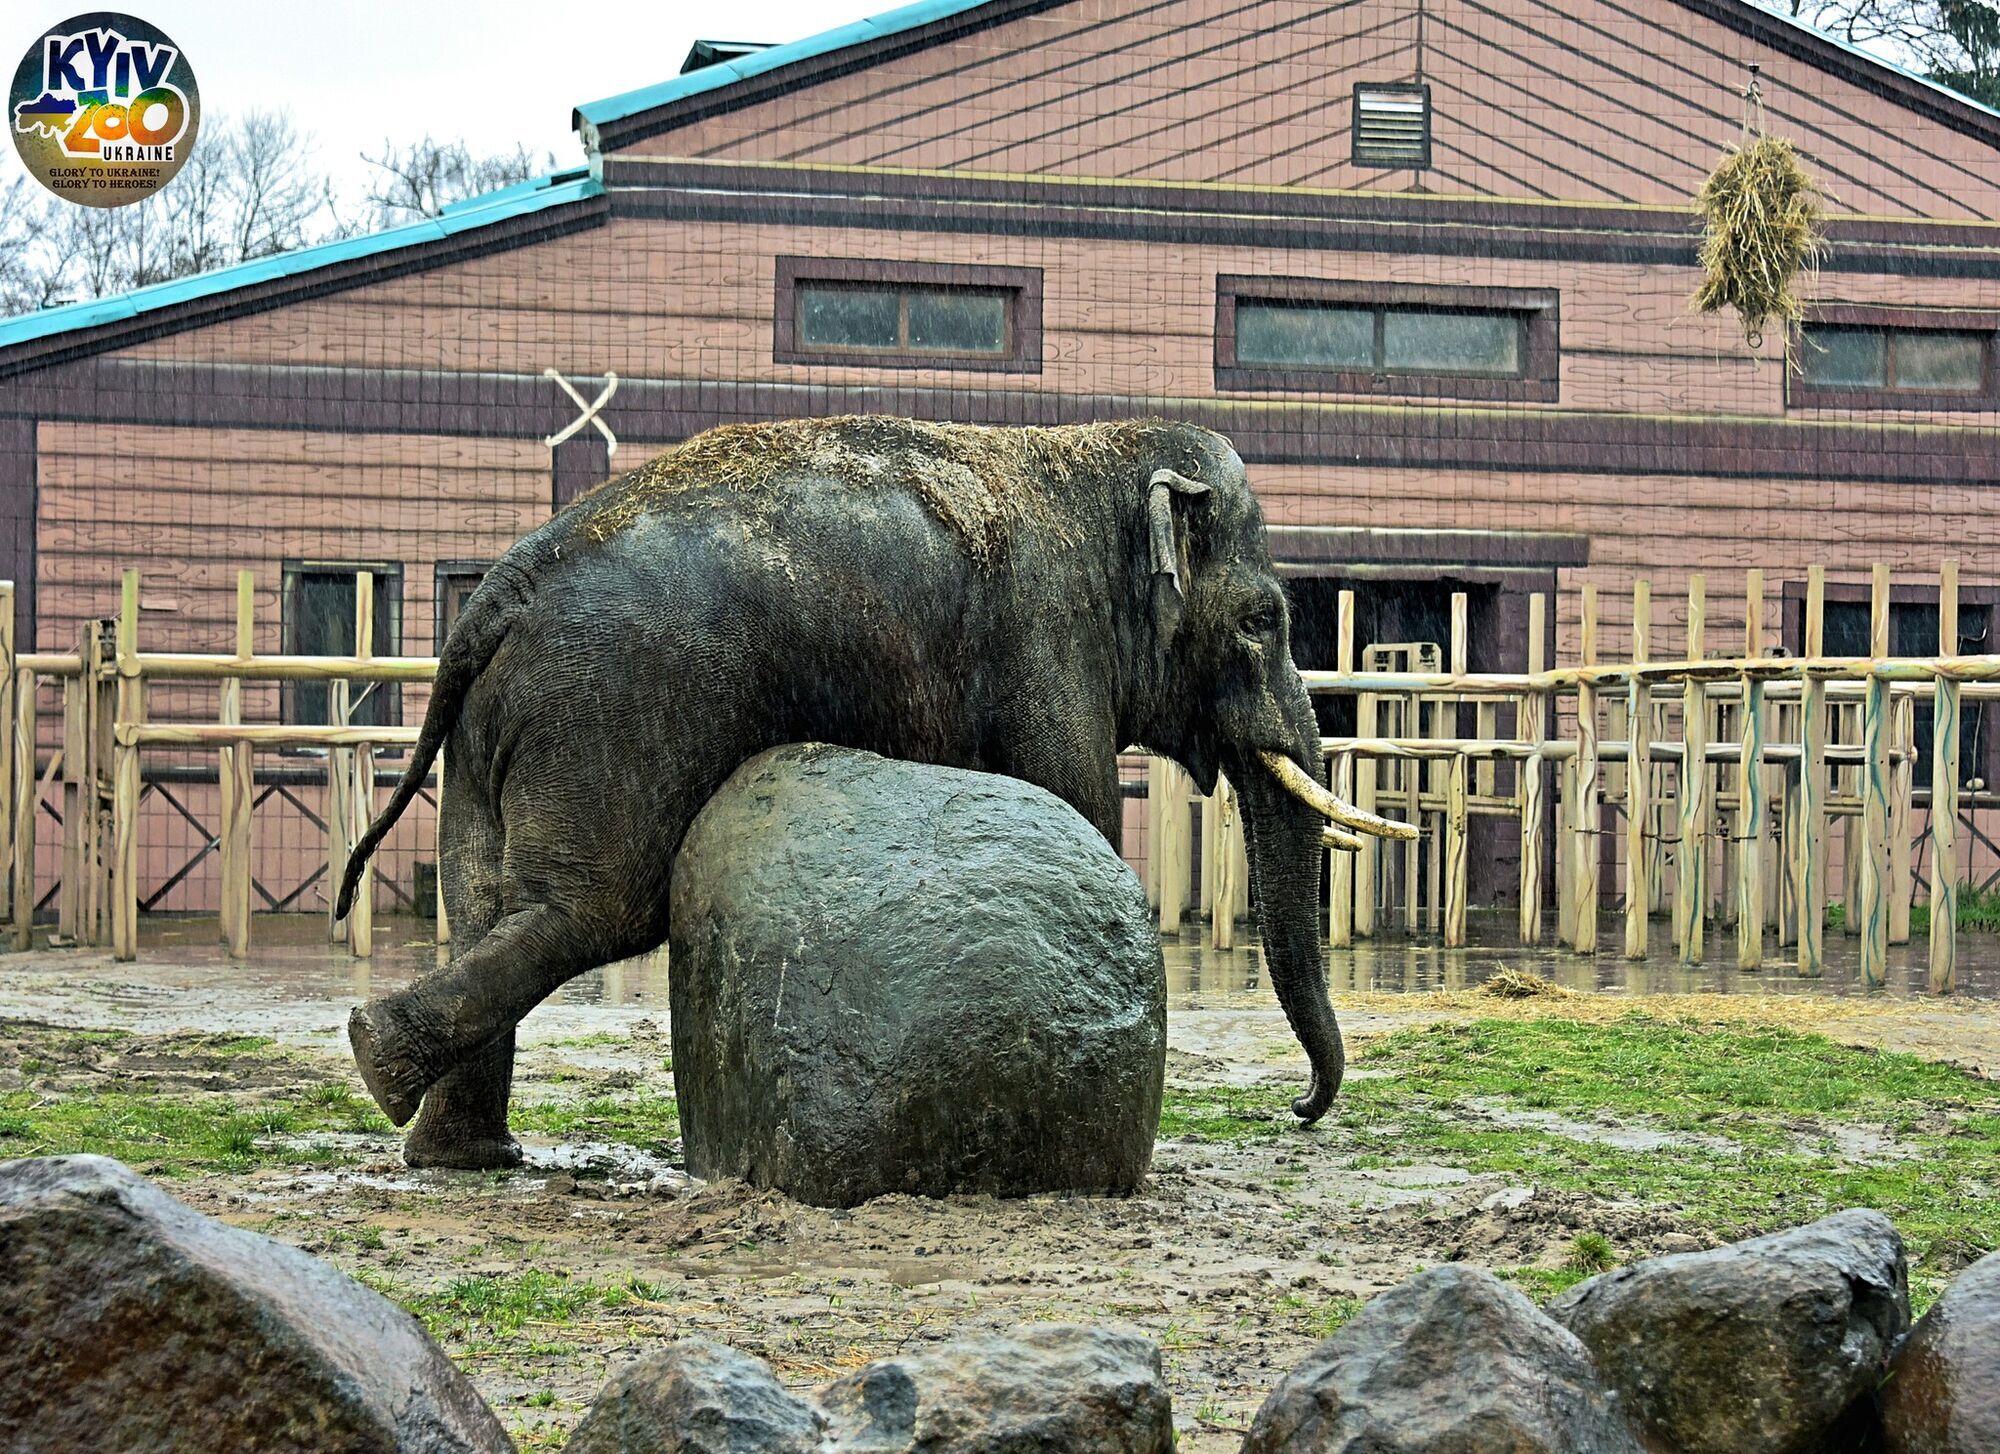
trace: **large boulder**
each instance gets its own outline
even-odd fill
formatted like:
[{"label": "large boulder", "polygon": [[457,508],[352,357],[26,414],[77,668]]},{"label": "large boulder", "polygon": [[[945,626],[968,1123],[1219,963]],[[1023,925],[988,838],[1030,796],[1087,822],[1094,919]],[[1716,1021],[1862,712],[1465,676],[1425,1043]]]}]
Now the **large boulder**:
[{"label": "large boulder", "polygon": [[1158,1348],[1143,1338],[1104,1330],[1054,1325],[1027,1329],[1012,1338],[980,1335],[875,1362],[808,1397],[787,1392],[764,1362],[713,1343],[686,1339],[624,1367],[596,1400],[566,1447],[570,1454],[968,1454],[1015,1454],[1045,1450],[1076,1454],[1172,1454],[1174,1436]]},{"label": "large boulder", "polygon": [[1431,1270],[1381,1295],[1281,1381],[1262,1405],[1242,1445],[1243,1454],[1578,1454],[1639,1454],[1640,1447],[1595,1379],[1590,1355],[1579,1341],[1540,1313],[1526,1298],[1482,1269],[1455,1264]]},{"label": "large boulder", "polygon": [[2000,1252],[1985,1257],[1963,1272],[1922,1318],[1895,1355],[1880,1397],[1886,1454],[1992,1454],[2000,1449]]},{"label": "large boulder", "polygon": [[1717,1249],[1656,1258],[1591,1279],[1552,1302],[1547,1311],[1591,1348],[1601,1376],[1623,1399],[1636,1428],[1650,1444],[1682,1454],[1803,1454],[1819,1450],[1881,1376],[1891,1350],[1909,1323],[1906,1261],[1901,1239],[1886,1218],[1872,1211],[1851,1209],[1799,1228]]},{"label": "large boulder", "polygon": [[0,1428],[0,1449],[59,1454],[122,1450],[208,1454],[251,1449],[279,1454],[452,1454],[513,1449],[501,1425],[412,1317],[329,1266],[291,1248],[199,1215],[113,1160],[80,1156],[0,1162]]},{"label": "large boulder", "polygon": [[1158,940],[1138,879],[1083,817],[1046,791],[1006,777],[889,760],[863,752],[799,744],[747,761],[700,812],[681,847],[672,884],[670,997],[674,1070],[688,1169],[700,1177],[738,1176],[821,1206],[850,1206],[882,1193],[1128,1192],[1147,1172],[1161,1104],[1165,1048],[1165,978]]}]

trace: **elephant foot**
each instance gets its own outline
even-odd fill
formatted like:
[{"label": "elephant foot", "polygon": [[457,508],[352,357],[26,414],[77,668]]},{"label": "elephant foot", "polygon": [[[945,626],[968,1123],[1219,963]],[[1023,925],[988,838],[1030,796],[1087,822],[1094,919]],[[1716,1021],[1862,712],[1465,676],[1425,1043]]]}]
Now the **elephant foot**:
[{"label": "elephant foot", "polygon": [[393,998],[357,1006],[351,1013],[348,1030],[353,1056],[370,1096],[395,1126],[403,1126],[415,1115],[433,1078],[425,1075],[405,1048],[408,1038],[401,1026]]},{"label": "elephant foot", "polygon": [[414,1168],[442,1168],[473,1171],[514,1169],[523,1164],[524,1154],[520,1144],[510,1135],[453,1135],[449,1130],[437,1131],[420,1124],[406,1139],[402,1156],[407,1166]]}]

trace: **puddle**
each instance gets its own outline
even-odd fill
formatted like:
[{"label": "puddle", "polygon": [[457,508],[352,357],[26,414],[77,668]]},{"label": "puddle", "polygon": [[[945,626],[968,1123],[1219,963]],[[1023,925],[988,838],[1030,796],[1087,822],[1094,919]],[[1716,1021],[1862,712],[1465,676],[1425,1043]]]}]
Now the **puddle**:
[{"label": "puddle", "polygon": [[1698,1148],[1727,1155],[1739,1155],[1741,1148],[1727,1139],[1670,1132],[1642,1125],[1577,1121],[1549,1111],[1513,1107],[1494,1099],[1471,1097],[1462,1104],[1494,1123],[1512,1128],[1538,1130],[1579,1142],[1641,1152],[1672,1148]]}]

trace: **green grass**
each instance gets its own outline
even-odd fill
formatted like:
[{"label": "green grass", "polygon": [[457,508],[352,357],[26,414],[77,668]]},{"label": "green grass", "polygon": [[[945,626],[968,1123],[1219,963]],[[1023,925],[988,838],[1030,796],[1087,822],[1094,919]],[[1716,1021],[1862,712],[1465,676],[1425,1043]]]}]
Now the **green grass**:
[{"label": "green grass", "polygon": [[[1774,1028],[1706,1025],[1632,1015],[1605,1025],[1555,1019],[1444,1024],[1393,1034],[1367,1047],[1359,1062],[1388,1075],[1350,1081],[1318,1132],[1328,1149],[1365,1166],[1443,1164],[1609,1199],[1678,1206],[1688,1222],[1735,1239],[1801,1223],[1849,1206],[1872,1206],[1894,1219],[1915,1259],[1914,1286],[1925,1297],[1964,1264],[2000,1246],[2000,1084],[1906,1055],[1869,1052]],[[1253,1142],[1292,1134],[1283,1093],[1274,1089],[1170,1089],[1162,1133],[1184,1139]],[[1602,1117],[1684,1136],[1685,1142],[1642,1150],[1627,1149],[1498,1118],[1508,1112],[1540,1111],[1583,1123]],[[1850,1126],[1894,1139],[1900,1158],[1869,1160],[1841,1152],[1829,1133]]]},{"label": "green grass", "polygon": [[516,1104],[510,1121],[515,1130],[565,1139],[616,1142],[659,1154],[670,1154],[680,1134],[676,1104],[672,1095],[634,1089],[614,1096],[601,1096],[580,1100],[554,1100]]},{"label": "green grass", "polygon": [[634,1280],[623,1283],[604,1283],[536,1269],[501,1275],[469,1275],[459,1277],[434,1290],[415,1290],[366,1273],[362,1279],[421,1319],[433,1337],[460,1352],[478,1353],[504,1346],[519,1352],[526,1333],[542,1344],[560,1343],[560,1333],[585,1315],[598,1310],[613,1310],[646,1300],[650,1289]]},{"label": "green grass", "polygon": [[75,1066],[90,1048],[116,1047],[130,1037],[121,1032],[76,1031],[49,1027],[13,1025],[9,1036],[22,1049],[17,1066],[21,1087],[0,1092],[0,1158],[88,1153],[112,1156],[152,1176],[179,1177],[214,1171],[238,1172],[265,1165],[323,1166],[341,1158],[342,1153],[301,1140],[319,1132],[393,1134],[390,1124],[345,1084],[319,1080],[316,1073],[263,1037],[191,1037],[187,1053],[194,1064],[218,1058],[265,1073],[297,1064],[300,1087],[279,1094],[149,1088],[142,1077],[119,1076],[114,1063],[104,1074],[77,1076]]}]

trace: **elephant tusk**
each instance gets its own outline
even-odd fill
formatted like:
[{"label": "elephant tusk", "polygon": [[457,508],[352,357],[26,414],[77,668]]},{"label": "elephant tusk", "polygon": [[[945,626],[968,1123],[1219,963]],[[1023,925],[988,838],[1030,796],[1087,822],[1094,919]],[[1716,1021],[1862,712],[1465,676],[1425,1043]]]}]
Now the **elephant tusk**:
[{"label": "elephant tusk", "polygon": [[1366,845],[1366,841],[1362,837],[1328,825],[1322,829],[1320,837],[1321,847],[1329,849],[1353,853],[1361,851]]},{"label": "elephant tusk", "polygon": [[1418,839],[1418,830],[1412,825],[1382,818],[1344,803],[1311,777],[1291,759],[1273,751],[1263,750],[1258,755],[1261,762],[1287,791],[1334,823],[1373,836],[1411,841]]}]

